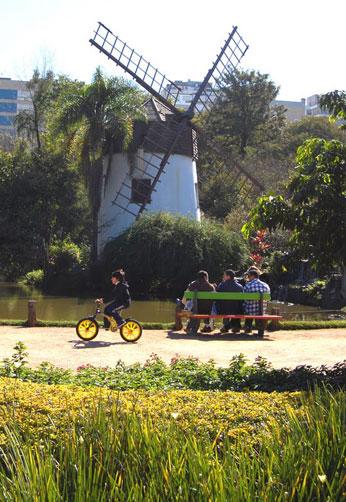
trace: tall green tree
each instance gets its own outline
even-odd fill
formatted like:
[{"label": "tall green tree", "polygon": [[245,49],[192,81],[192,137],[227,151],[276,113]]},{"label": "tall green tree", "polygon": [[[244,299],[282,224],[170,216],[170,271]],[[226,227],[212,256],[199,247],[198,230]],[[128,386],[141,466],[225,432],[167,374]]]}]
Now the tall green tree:
[{"label": "tall green tree", "polygon": [[[283,107],[273,106],[272,102],[277,96],[279,89],[270,79],[268,75],[253,71],[239,70],[226,77],[222,83],[222,87],[219,98],[210,112],[201,116],[197,120],[205,135],[211,138],[218,147],[217,155],[207,141],[200,141],[198,169],[200,179],[201,209],[208,215],[222,219],[238,204],[244,204],[242,190],[246,192],[249,188],[246,184],[243,190],[234,173],[234,165],[241,165],[255,176],[254,167],[258,150],[278,137],[285,122]],[[214,197],[214,193],[224,194],[227,189],[228,197]],[[210,195],[213,196],[213,203],[210,205]]]},{"label": "tall green tree", "polygon": [[[244,234],[248,237],[252,231],[267,228],[271,230],[281,227],[292,231],[291,244],[299,253],[301,257],[308,258],[317,269],[325,273],[336,267],[342,268],[346,279],[346,144],[334,140],[330,141],[315,138],[306,142],[298,148],[297,157],[297,166],[294,175],[289,183],[287,195],[283,196],[265,196],[260,199],[257,205],[250,214],[248,222],[243,227]],[[346,299],[346,289],[344,293]]]},{"label": "tall green tree", "polygon": [[80,159],[80,163],[88,192],[92,218],[92,262],[96,261],[97,257],[98,225],[98,213],[100,208],[103,170],[103,157],[108,154],[110,167],[115,142],[122,144],[125,149],[132,139],[133,125],[135,118],[144,118],[139,106],[143,103],[143,95],[126,81],[117,77],[107,78],[98,67],[90,84],[86,84],[79,89],[69,89],[61,94],[56,103],[54,122],[55,130],[73,138],[72,144],[78,152]]},{"label": "tall green tree", "polygon": [[205,119],[207,130],[219,139],[230,152],[239,154],[243,157],[248,147],[254,147],[276,137],[284,123],[284,107],[272,105],[280,89],[270,80],[269,75],[254,71],[239,70],[227,75],[223,81],[220,96],[215,106]]}]

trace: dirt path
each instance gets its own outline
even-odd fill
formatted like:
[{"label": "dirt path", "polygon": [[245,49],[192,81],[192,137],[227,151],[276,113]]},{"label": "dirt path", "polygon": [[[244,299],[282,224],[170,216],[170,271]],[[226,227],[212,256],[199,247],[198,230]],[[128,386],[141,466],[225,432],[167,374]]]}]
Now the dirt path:
[{"label": "dirt path", "polygon": [[276,367],[293,367],[303,364],[318,366],[322,364],[331,365],[346,359],[346,329],[333,329],[302,331],[281,331],[267,334],[263,340],[250,336],[212,335],[189,336],[184,333],[161,330],[147,330],[136,344],[125,343],[118,334],[113,334],[102,330],[95,340],[85,343],[78,339],[73,328],[29,328],[0,326],[0,359],[11,356],[15,342],[22,340],[28,348],[30,365],[35,366],[46,360],[61,367],[74,369],[83,364],[90,364],[98,366],[112,366],[120,359],[127,363],[144,362],[153,352],[168,362],[176,353],[185,356],[193,355],[204,361],[213,358],[218,365],[227,365],[232,356],[242,353],[252,362],[258,354],[265,357]]}]

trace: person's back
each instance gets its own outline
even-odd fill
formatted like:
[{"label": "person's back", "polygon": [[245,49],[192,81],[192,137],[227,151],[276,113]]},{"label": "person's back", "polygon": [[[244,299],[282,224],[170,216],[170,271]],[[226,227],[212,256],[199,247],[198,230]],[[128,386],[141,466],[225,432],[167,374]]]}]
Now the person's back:
[{"label": "person's back", "polygon": [[[252,269],[250,268],[247,274],[248,276],[248,281],[244,287],[244,292],[249,293],[270,293],[270,289],[269,285],[259,279],[259,273],[258,269]],[[263,302],[263,310],[261,312],[260,301],[256,300],[244,300],[244,306],[245,314],[247,315],[256,316],[265,314],[266,306],[266,302]],[[258,328],[258,334],[263,337],[264,331],[264,324],[262,320],[258,320],[256,324],[257,324]],[[246,319],[245,326],[245,333],[251,333],[252,327],[252,319]]]},{"label": "person's back", "polygon": [[[222,315],[241,315],[243,312],[243,304],[242,300],[217,300],[216,305],[218,314]],[[243,289],[242,285],[235,280],[235,273],[229,269],[224,272],[223,281],[219,284],[216,290],[218,292],[227,292],[242,293]],[[239,332],[241,327],[240,323],[240,319],[229,319],[225,318],[223,322],[224,326],[221,330],[224,334],[231,328],[234,333]]]},{"label": "person's back", "polygon": [[[189,284],[187,289],[190,291],[210,292],[215,291],[214,285],[210,284],[207,276],[202,276],[204,277],[199,277],[194,281]],[[212,308],[213,300],[197,300],[197,309],[198,313],[203,314],[210,314]]]},{"label": "person's back", "polygon": [[[214,287],[209,281],[208,273],[205,271],[199,271],[197,275],[197,279],[189,284],[187,289],[190,291],[202,291],[211,292],[216,291]],[[193,311],[194,313],[210,315],[212,308],[213,304],[213,300],[197,300],[194,304]],[[186,331],[192,334],[196,334],[198,330],[200,324],[200,320],[196,319],[190,319],[187,327]],[[209,319],[205,326],[207,333],[213,329],[209,325]]]},{"label": "person's back", "polygon": [[[244,292],[251,293],[270,293],[270,288],[268,284],[260,280],[257,274],[256,276],[254,272],[249,274],[249,281],[245,284],[244,288]],[[260,315],[260,302],[256,300],[246,300],[244,303],[245,312],[249,315]],[[264,308],[263,313],[265,312],[266,302],[263,303]]]},{"label": "person's back", "polygon": [[[222,282],[217,286],[216,291],[219,292],[232,292],[239,293],[243,292],[243,287],[235,278],[234,272],[230,270],[226,270],[224,273],[224,277]],[[243,304],[242,300],[217,300],[217,310],[219,314],[231,315],[234,314],[241,314],[243,310]]]}]

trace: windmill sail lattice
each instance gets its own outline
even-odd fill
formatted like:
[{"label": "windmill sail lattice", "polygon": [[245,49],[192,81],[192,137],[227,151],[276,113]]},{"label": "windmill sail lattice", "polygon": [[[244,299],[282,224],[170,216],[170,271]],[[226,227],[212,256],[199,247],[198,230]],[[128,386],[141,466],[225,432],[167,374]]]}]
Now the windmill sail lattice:
[{"label": "windmill sail lattice", "polygon": [[174,111],[176,102],[179,95],[180,89],[175,83],[171,81],[162,73],[143,57],[131,48],[103,24],[99,22],[93,38],[89,42],[93,45],[118,65],[125,71],[131,75],[133,79],[137,82],[152,95]]},{"label": "windmill sail lattice", "polygon": [[[226,73],[231,73],[238,66],[248,47],[238,32],[237,27],[233,28],[211,68],[207,73],[192,101],[186,113],[179,110],[176,105],[181,89],[147,60],[124,42],[102,23],[99,24],[90,43],[119,66],[156,99],[172,112],[170,119],[166,123],[164,133],[161,128],[159,139],[154,124],[150,124],[142,145],[137,154],[133,173],[126,173],[123,181],[113,201],[114,204],[135,217],[139,216],[150,201],[152,193],[156,191],[156,187],[169,164],[169,159],[180,139],[188,129],[192,130],[193,138],[192,157],[196,158],[197,154],[196,133],[191,121],[196,113],[210,110],[222,91],[222,83]],[[151,180],[149,190],[145,180],[139,180],[135,190],[131,184],[131,179],[137,171]],[[134,202],[130,194],[131,188],[139,193],[138,201]],[[164,151],[161,144],[165,145]]]}]

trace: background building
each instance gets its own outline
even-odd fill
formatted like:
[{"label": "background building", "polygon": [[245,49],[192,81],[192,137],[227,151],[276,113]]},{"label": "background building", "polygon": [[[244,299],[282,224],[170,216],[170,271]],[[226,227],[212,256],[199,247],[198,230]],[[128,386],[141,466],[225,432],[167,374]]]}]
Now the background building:
[{"label": "background building", "polygon": [[20,111],[33,109],[30,92],[27,88],[27,82],[23,81],[13,80],[9,78],[0,77],[0,133],[15,134],[14,119]]},{"label": "background building", "polygon": [[[177,108],[180,108],[184,110],[188,109],[194,97],[202,82],[200,81],[191,81],[193,80],[183,81],[178,80],[173,83],[178,86],[181,90],[178,96],[176,103]],[[208,84],[205,89],[205,92],[201,96],[201,100],[205,100],[209,96],[212,100],[215,96],[215,94],[211,92],[212,88],[211,84]],[[169,88],[172,95],[173,88]],[[201,111],[198,106],[197,104],[197,111]]]},{"label": "background building", "polygon": [[308,97],[306,103],[306,115],[309,116],[329,116],[329,112],[325,110],[322,110],[319,104],[319,97],[321,97],[317,94]]},{"label": "background building", "polygon": [[282,106],[286,109],[285,116],[288,121],[297,121],[302,119],[305,115],[306,100],[303,97],[300,101],[296,101],[274,100],[273,104],[278,106]]}]

